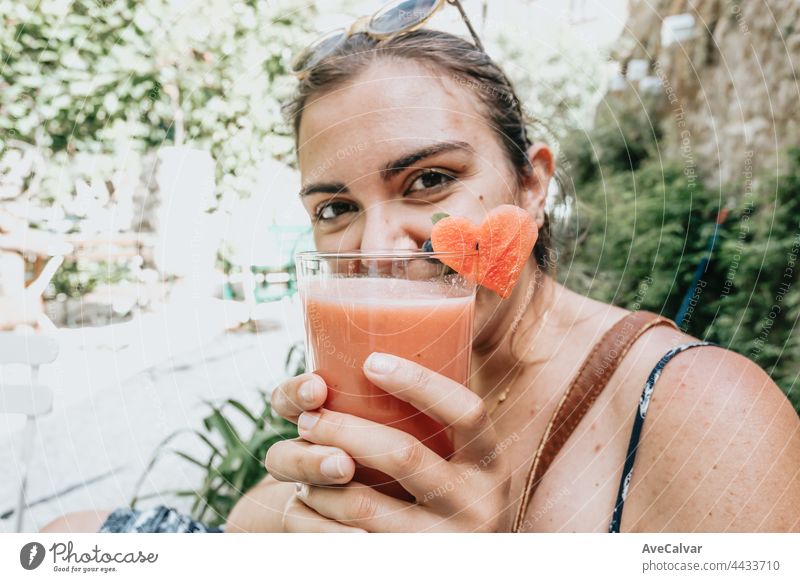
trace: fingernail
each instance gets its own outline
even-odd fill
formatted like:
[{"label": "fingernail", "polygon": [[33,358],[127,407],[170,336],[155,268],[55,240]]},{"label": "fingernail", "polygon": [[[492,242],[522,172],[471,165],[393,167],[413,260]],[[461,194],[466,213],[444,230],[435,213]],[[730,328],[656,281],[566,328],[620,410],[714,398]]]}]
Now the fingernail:
[{"label": "fingernail", "polygon": [[298,419],[298,428],[302,431],[311,431],[317,423],[320,415],[316,413],[307,412],[303,412]]},{"label": "fingernail", "polygon": [[346,473],[345,460],[342,455],[336,455],[328,456],[321,461],[320,468],[322,474],[329,478],[335,478],[333,479],[344,477]]},{"label": "fingernail", "polygon": [[301,399],[307,403],[313,403],[316,399],[316,397],[319,393],[320,389],[319,382],[316,378],[312,378],[302,384],[299,390],[299,395]]},{"label": "fingernail", "polygon": [[366,362],[366,367],[372,372],[376,374],[383,375],[389,374],[395,370],[398,364],[397,359],[389,355],[378,353],[371,353]]},{"label": "fingernail", "polygon": [[309,489],[308,485],[304,483],[296,483],[296,494],[298,498],[302,499],[306,499],[308,495]]}]

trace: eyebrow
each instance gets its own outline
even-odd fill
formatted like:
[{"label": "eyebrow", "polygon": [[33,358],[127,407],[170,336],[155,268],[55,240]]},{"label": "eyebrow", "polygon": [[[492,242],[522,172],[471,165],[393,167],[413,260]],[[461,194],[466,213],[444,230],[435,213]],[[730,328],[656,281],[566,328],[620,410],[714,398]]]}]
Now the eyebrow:
[{"label": "eyebrow", "polygon": [[337,194],[347,192],[348,190],[347,186],[343,183],[339,182],[327,182],[325,183],[313,183],[302,188],[299,194],[300,198],[317,193],[324,193]]},{"label": "eyebrow", "polygon": [[470,153],[475,153],[471,145],[465,142],[457,141],[446,141],[435,143],[410,153],[396,160],[385,165],[380,172],[381,178],[385,181],[387,181],[404,170],[412,166],[423,159],[446,152],[456,150],[464,151]]},{"label": "eyebrow", "polygon": [[[426,158],[450,151],[463,151],[472,154],[475,150],[469,143],[460,141],[446,141],[432,144],[414,151],[386,164],[380,171],[381,180],[387,181],[408,168],[413,166],[420,161]],[[339,194],[348,192],[347,186],[340,182],[323,182],[309,184],[301,189],[299,196],[302,197],[317,193]]]}]

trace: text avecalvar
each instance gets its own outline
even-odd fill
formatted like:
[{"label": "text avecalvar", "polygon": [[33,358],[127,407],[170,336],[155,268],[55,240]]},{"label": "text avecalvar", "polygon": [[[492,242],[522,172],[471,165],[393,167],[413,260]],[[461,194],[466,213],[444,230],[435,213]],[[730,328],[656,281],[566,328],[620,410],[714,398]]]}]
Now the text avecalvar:
[{"label": "text avecalvar", "polygon": [[645,544],[641,553],[654,553],[661,554],[665,553],[670,554],[684,554],[688,553],[693,554],[699,554],[702,548],[702,545],[686,545],[681,543],[679,544],[673,544],[655,545]]}]

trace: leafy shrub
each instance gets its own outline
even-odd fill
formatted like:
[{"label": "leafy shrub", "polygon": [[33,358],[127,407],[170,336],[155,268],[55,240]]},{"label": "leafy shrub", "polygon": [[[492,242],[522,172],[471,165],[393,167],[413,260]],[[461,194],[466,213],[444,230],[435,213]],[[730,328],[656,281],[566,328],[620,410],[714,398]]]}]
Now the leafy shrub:
[{"label": "leafy shrub", "polygon": [[54,276],[51,282],[51,287],[48,293],[49,298],[61,295],[68,297],[80,297],[94,290],[99,284],[114,284],[131,279],[131,270],[126,264],[119,262],[109,262],[105,261],[93,262],[81,262],[74,260],[66,260]]},{"label": "leafy shrub", "polygon": [[[571,167],[591,161],[597,168],[573,172],[577,205],[575,217],[582,240],[563,254],[573,256],[570,263],[560,265],[559,278],[565,285],[599,300],[632,309],[647,309],[675,318],[688,289],[694,305],[681,325],[686,332],[744,354],[765,369],[787,394],[800,412],[800,391],[794,389],[800,367],[800,333],[796,327],[800,313],[800,289],[797,284],[800,261],[800,150],[789,151],[787,169],[781,177],[762,177],[753,183],[753,192],[732,183],[719,192],[706,189],[692,167],[650,157],[625,165],[621,145],[594,150],[591,139],[581,138],[565,149],[565,156]],[[707,250],[719,209],[729,210],[713,249]],[[709,259],[696,286],[692,283],[695,271],[705,256]],[[641,131],[622,136],[622,145],[641,138]],[[593,151],[613,152],[607,165]],[[600,128],[598,134],[607,137],[611,130]]]},{"label": "leafy shrub", "polygon": [[[280,104],[290,93],[295,82],[287,72],[288,61],[308,31],[318,8],[312,5],[299,10],[283,3],[242,0],[190,0],[176,3],[169,0],[89,0],[25,2],[0,0],[0,51],[4,57],[0,73],[0,155],[10,139],[35,146],[49,160],[69,169],[74,155],[111,156],[118,171],[128,166],[130,155],[149,152],[182,139],[185,144],[209,151],[216,161],[218,196],[243,197],[258,191],[259,165],[269,156],[284,158],[293,150],[293,142],[280,111]],[[51,196],[67,197],[72,192],[44,187],[32,193],[45,206]],[[50,171],[58,178],[58,166]]]}]

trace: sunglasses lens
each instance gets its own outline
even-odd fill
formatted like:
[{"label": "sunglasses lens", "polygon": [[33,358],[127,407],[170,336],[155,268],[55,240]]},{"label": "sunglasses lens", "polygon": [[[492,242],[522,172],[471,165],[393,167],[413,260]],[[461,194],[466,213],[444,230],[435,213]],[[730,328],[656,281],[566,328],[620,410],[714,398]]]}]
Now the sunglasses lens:
[{"label": "sunglasses lens", "polygon": [[406,0],[385,6],[369,22],[369,32],[378,35],[387,35],[414,27],[429,17],[439,4],[440,0]]},{"label": "sunglasses lens", "polygon": [[299,73],[313,67],[323,59],[332,53],[344,39],[346,32],[343,30],[337,30],[323,36],[298,54],[292,63],[291,70],[295,73]]}]

